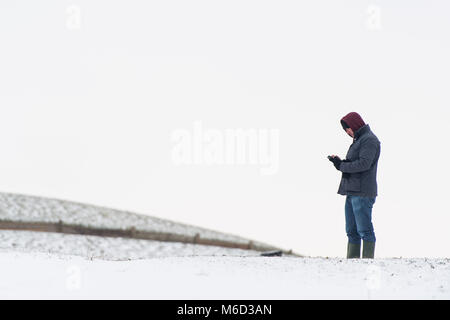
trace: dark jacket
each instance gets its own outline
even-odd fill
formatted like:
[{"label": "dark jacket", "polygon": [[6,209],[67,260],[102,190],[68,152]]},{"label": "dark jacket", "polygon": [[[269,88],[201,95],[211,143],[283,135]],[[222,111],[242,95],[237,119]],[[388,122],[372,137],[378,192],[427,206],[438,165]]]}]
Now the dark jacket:
[{"label": "dark jacket", "polygon": [[377,188],[377,182],[376,178],[378,161],[380,154],[380,142],[373,132],[370,129],[369,125],[367,124],[355,132],[353,141],[347,153],[346,158],[340,165],[339,170],[343,172],[342,177],[338,191],[338,194],[345,195],[352,195],[368,197],[375,197],[378,195]]}]

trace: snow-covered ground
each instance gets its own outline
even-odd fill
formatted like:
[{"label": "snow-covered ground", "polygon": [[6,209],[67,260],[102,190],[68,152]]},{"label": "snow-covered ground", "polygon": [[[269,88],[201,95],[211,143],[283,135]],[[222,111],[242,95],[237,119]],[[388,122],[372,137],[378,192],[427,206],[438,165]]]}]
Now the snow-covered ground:
[{"label": "snow-covered ground", "polygon": [[[279,257],[262,257],[255,251],[169,242],[23,231],[0,231],[0,298],[61,299],[81,298],[86,299],[317,299],[450,299],[450,259],[396,259],[350,260],[335,258],[314,258],[287,256]],[[205,238],[247,242],[244,238],[155,218],[127,212],[58,200],[0,193],[0,219],[18,221],[62,222],[104,228],[131,228],[194,235],[199,232]]]},{"label": "snow-covered ground", "polygon": [[58,255],[32,253],[0,252],[0,298],[53,299],[187,299],[375,299],[450,299],[450,261],[442,259],[403,259],[357,260],[287,257],[241,257],[235,256],[171,257],[126,261],[110,261]]}]

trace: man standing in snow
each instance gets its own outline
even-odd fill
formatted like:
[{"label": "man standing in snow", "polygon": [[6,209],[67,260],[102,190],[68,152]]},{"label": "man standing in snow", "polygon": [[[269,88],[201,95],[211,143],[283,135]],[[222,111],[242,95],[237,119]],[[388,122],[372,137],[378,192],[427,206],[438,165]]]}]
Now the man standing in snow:
[{"label": "man standing in snow", "polygon": [[354,139],[348,151],[345,160],[341,160],[338,156],[334,155],[327,157],[341,173],[342,171],[342,177],[337,194],[346,195],[345,209],[346,231],[348,237],[347,254],[347,258],[361,258],[361,238],[363,241],[363,247],[362,258],[374,258],[375,242],[376,240],[372,223],[372,209],[376,199],[377,193],[377,183],[376,178],[378,161],[380,154],[380,142],[368,125],[363,120],[359,114],[355,112],[351,112],[341,119],[341,125],[348,135]]}]

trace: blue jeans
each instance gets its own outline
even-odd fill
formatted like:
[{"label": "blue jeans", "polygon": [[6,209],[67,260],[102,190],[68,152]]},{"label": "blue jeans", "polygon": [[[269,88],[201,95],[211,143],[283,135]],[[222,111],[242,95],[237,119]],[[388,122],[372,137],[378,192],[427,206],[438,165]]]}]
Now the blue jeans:
[{"label": "blue jeans", "polygon": [[376,197],[366,197],[347,195],[345,205],[346,231],[349,242],[360,245],[361,239],[372,242],[376,241],[374,230],[371,220],[372,216],[372,210]]}]

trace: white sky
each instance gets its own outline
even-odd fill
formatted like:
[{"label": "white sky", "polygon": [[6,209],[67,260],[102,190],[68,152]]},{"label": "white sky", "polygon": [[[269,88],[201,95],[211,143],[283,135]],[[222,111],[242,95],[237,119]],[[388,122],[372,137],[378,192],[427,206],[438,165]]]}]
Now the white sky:
[{"label": "white sky", "polygon": [[[344,156],[351,141],[339,124],[340,117],[351,111],[359,112],[382,142],[378,179],[379,193],[373,212],[378,256],[449,256],[450,236],[448,131],[450,68],[450,3],[443,1],[248,1],[136,1],[31,1],[3,0],[0,5],[0,190],[67,199],[133,211],[237,234],[311,255],[344,256],[347,240],[344,228],[344,197],[336,194],[340,176],[326,157],[329,153]],[[256,166],[175,166],[171,158],[171,134],[178,129],[192,130],[194,121],[200,121],[204,127],[222,130],[229,128],[272,128],[280,131],[279,173],[269,176],[261,175]],[[70,18],[66,8],[74,5],[81,10],[81,28],[73,30],[66,25]],[[380,30],[368,28],[370,5],[380,9]]]}]

